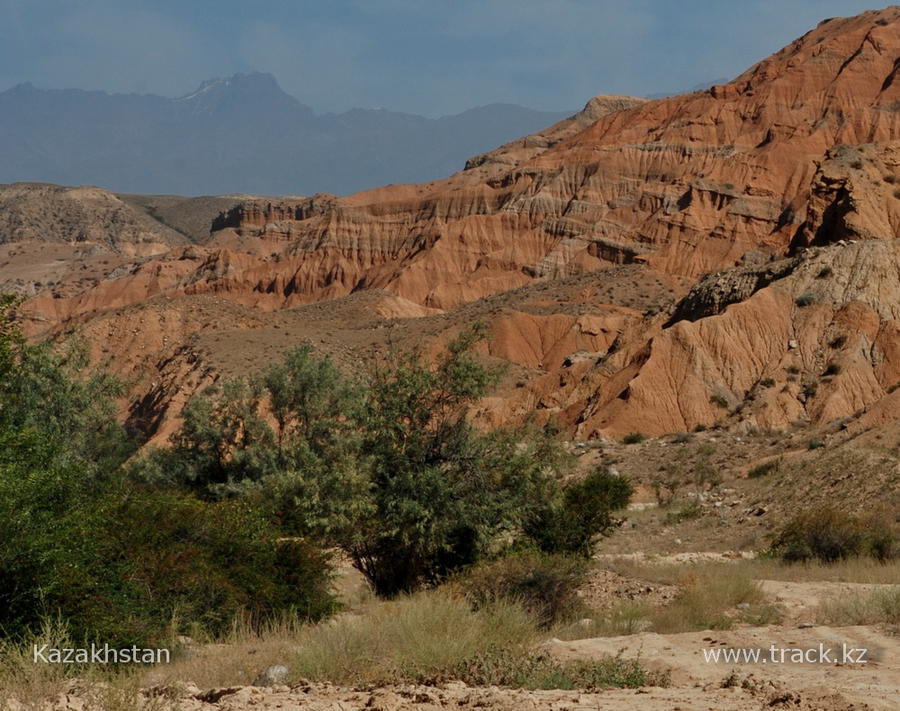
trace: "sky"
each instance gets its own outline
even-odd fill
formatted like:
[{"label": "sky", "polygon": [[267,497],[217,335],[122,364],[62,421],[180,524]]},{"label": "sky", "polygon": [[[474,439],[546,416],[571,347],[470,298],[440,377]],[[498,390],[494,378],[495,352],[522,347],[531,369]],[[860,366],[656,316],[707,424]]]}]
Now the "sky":
[{"label": "sky", "polygon": [[202,80],[250,71],[272,72],[286,91],[320,112],[337,112],[356,107],[378,107],[430,116],[448,115],[492,102],[507,102],[544,110],[575,110],[597,93],[644,96],[690,89],[701,83],[736,75],[829,17],[853,15],[880,5],[850,0],[51,0],[0,0],[0,91],[27,81],[40,88],[72,88],[178,96],[190,93]]}]

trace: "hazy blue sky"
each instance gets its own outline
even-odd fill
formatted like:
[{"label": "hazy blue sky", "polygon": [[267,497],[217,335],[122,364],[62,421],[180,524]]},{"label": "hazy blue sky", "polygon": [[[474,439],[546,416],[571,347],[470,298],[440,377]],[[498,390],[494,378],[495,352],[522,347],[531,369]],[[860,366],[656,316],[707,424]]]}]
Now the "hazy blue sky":
[{"label": "hazy blue sky", "polygon": [[253,70],[272,72],[287,91],[319,111],[338,111],[357,106],[376,106],[429,115],[442,115],[498,100],[549,110],[575,109],[596,93],[649,94],[681,89],[719,77],[730,77],[799,36],[826,17],[854,14],[874,6],[869,2],[849,0],[431,0],[0,0],[0,91],[27,80],[42,88],[81,88],[175,96],[187,93],[203,79]]}]

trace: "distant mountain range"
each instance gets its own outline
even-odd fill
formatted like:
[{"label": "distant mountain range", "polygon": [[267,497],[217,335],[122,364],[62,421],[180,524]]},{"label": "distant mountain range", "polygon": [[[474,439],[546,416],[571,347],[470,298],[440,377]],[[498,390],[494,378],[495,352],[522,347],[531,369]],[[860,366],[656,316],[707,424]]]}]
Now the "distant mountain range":
[{"label": "distant mountain range", "polygon": [[421,182],[439,178],[462,168],[468,157],[549,125],[573,113],[538,111],[510,104],[492,104],[437,119],[379,109],[355,109],[339,114],[318,114],[283,91],[271,74],[252,73],[204,82],[197,90],[181,98],[75,90],[44,90],[22,83],[0,94],[0,182],[39,181],[67,184],[94,184],[122,192],[198,194],[246,193],[275,194],[347,193],[391,183]]}]

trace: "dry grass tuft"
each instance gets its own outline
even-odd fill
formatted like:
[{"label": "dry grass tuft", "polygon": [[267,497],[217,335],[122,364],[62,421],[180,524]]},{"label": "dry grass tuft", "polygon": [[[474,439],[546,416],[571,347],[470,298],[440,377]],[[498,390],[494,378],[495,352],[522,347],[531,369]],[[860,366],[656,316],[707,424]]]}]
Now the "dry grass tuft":
[{"label": "dry grass tuft", "polygon": [[887,587],[854,594],[846,594],[823,601],[817,611],[817,623],[830,625],[870,625],[885,624],[900,627],[900,584]]},{"label": "dry grass tuft", "polygon": [[474,612],[464,600],[438,591],[375,604],[362,614],[341,616],[330,623],[305,628],[296,640],[297,646],[289,664],[299,677],[315,681],[329,681],[339,684],[381,684],[402,681],[426,681],[448,674],[466,660],[498,650],[521,655],[538,637],[538,626],[534,617],[517,604],[499,599]]}]

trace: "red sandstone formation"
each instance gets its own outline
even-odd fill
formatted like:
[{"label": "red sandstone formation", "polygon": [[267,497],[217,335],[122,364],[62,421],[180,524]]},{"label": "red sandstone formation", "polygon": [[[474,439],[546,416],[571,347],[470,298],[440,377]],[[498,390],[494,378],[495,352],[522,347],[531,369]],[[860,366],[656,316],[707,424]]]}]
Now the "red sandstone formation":
[{"label": "red sandstone formation", "polygon": [[[898,230],[900,216],[900,7],[828,21],[727,84],[669,99],[645,101],[623,97],[597,97],[573,118],[470,160],[467,169],[436,183],[386,187],[342,198],[326,195],[294,200],[246,202],[219,217],[211,241],[135,262],[93,285],[61,294],[39,293],[24,309],[39,319],[33,330],[56,333],[77,327],[105,337],[119,372],[145,374],[139,393],[145,419],[170,422],[189,393],[229,370],[215,366],[217,349],[241,348],[257,367],[289,344],[258,353],[243,329],[272,329],[275,322],[327,350],[349,342],[359,358],[395,330],[413,343],[438,343],[475,316],[487,322],[494,336],[484,353],[511,362],[520,374],[478,412],[485,422],[496,423],[534,413],[556,417],[580,438],[640,431],[648,435],[712,425],[781,427],[794,421],[825,422],[878,408],[900,376]],[[379,296],[345,325],[307,317],[320,302],[376,290]],[[157,322],[162,312],[182,326],[172,330],[158,326],[130,339],[116,324]],[[200,334],[221,331],[246,335],[191,351]],[[212,304],[217,315],[206,322],[187,316],[196,303]],[[405,317],[387,324],[385,314]]]}]

